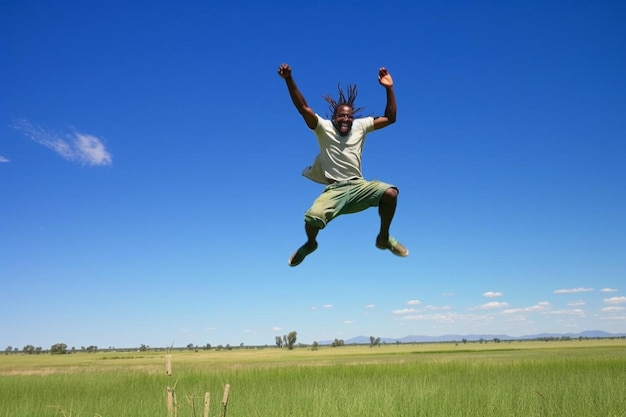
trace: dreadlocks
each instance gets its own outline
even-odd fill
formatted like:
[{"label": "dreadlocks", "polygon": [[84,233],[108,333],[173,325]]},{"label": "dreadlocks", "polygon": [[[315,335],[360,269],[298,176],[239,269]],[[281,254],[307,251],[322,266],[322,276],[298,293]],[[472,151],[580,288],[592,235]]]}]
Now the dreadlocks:
[{"label": "dreadlocks", "polygon": [[349,106],[353,109],[356,118],[360,117],[356,113],[364,109],[364,107],[355,108],[354,104],[358,94],[357,85],[348,85],[347,90],[347,98],[344,92],[339,83],[338,84],[338,89],[339,97],[337,101],[329,95],[323,97],[329,104],[329,109],[333,116],[339,106],[345,105]]}]

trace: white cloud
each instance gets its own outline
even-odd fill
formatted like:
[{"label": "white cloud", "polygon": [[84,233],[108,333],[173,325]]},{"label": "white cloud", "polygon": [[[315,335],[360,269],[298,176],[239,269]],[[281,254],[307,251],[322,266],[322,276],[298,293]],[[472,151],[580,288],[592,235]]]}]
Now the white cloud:
[{"label": "white cloud", "polygon": [[602,292],[615,292],[619,291],[617,289],[609,288],[603,288],[599,291]]},{"label": "white cloud", "polygon": [[403,308],[405,309],[401,309],[393,310],[393,314],[408,314],[416,312],[416,309],[412,308]]},{"label": "white cloud", "polygon": [[504,302],[499,302],[493,301],[495,302],[490,302],[483,304],[482,305],[469,308],[469,310],[482,310],[499,308],[503,308],[508,306],[508,303]]},{"label": "white cloud", "polygon": [[626,303],[626,296],[623,296],[619,297],[613,297],[604,299],[603,302],[607,304],[617,304]]},{"label": "white cloud", "polygon": [[9,162],[9,160],[1,155],[0,156],[0,163],[4,163]]},{"label": "white cloud", "polygon": [[609,315],[611,316],[599,317],[600,320],[622,320],[626,321],[626,315]]},{"label": "white cloud", "polygon": [[593,288],[575,288],[571,289],[563,289],[555,290],[554,293],[557,294],[569,294],[573,293],[590,292],[594,291]]},{"label": "white cloud", "polygon": [[563,310],[556,310],[548,312],[548,314],[559,315],[568,315],[585,316],[585,312],[581,309],[565,309]]},{"label": "white cloud", "polygon": [[503,296],[503,293],[501,292],[488,291],[488,292],[483,293],[483,296],[488,298],[492,298],[499,297]]},{"label": "white cloud", "polygon": [[616,306],[613,306],[609,307],[605,307],[601,309],[602,312],[611,313],[615,313],[624,311],[626,308],[624,307]]},{"label": "white cloud", "polygon": [[417,305],[421,303],[419,300],[410,300],[405,304],[408,305]]},{"label": "white cloud", "polygon": [[333,308],[333,305],[331,304],[326,304],[321,307],[326,308],[328,308],[326,309]]},{"label": "white cloud", "polygon": [[349,325],[353,324],[352,323],[352,321],[350,320],[346,320],[345,319],[344,324]]},{"label": "white cloud", "polygon": [[278,332],[282,331],[282,328],[278,326],[274,326],[272,329],[272,331],[277,332]]},{"label": "white cloud", "polygon": [[372,309],[376,307],[375,304],[368,304],[370,305],[366,305],[365,308],[370,309]]},{"label": "white cloud", "polygon": [[449,310],[453,308],[450,306],[437,306],[429,305],[424,307],[425,310],[432,311],[445,310]]},{"label": "white cloud", "polygon": [[94,136],[87,134],[74,131],[70,133],[58,134],[33,125],[28,120],[22,120],[15,122],[11,127],[23,133],[32,140],[52,150],[67,160],[74,162],[78,162],[84,165],[97,166],[104,166],[112,164],[112,156],[105,146],[102,140]]},{"label": "white cloud", "polygon": [[462,320],[468,318],[454,313],[447,313],[443,314],[441,313],[439,314],[427,314],[407,315],[399,319],[401,320],[408,321],[422,321],[443,322],[447,323],[454,322],[459,319]]},{"label": "white cloud", "polygon": [[538,304],[531,306],[522,308],[508,309],[504,310],[503,313],[507,314],[511,314],[529,312],[536,312],[543,311],[547,310],[550,306],[550,302],[539,302]]},{"label": "white cloud", "polygon": [[442,296],[446,297],[450,297],[455,295],[454,293],[450,292],[445,292],[441,294]]},{"label": "white cloud", "polygon": [[575,300],[577,301],[568,302],[567,305],[570,306],[574,307],[575,306],[581,306],[586,304],[587,303],[583,300]]}]

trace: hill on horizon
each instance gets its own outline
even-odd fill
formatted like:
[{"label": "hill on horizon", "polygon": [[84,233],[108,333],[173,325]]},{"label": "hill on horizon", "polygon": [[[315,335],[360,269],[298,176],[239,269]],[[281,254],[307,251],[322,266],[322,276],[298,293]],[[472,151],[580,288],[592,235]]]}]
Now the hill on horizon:
[{"label": "hill on horizon", "polygon": [[[484,340],[488,341],[497,339],[502,341],[507,340],[530,340],[550,338],[569,338],[573,339],[580,338],[599,338],[626,337],[626,333],[611,333],[600,330],[590,330],[577,333],[542,333],[515,337],[504,334],[470,334],[466,335],[454,334],[447,334],[438,336],[416,335],[410,335],[399,338],[380,337],[380,343],[429,343],[444,342],[477,341]],[[344,340],[344,344],[370,344],[370,336],[359,336]],[[335,341],[329,340],[317,342],[321,345],[330,345]]]}]

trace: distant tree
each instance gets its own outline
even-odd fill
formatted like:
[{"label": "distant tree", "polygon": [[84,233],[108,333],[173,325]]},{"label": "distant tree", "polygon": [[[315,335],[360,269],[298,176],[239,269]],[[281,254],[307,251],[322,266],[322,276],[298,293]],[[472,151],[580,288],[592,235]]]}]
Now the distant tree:
[{"label": "distant tree", "polygon": [[370,336],[370,347],[376,346],[380,345],[380,337],[375,338],[374,336]]},{"label": "distant tree", "polygon": [[282,348],[283,346],[283,341],[280,335],[275,337],[275,342],[278,348]]},{"label": "distant tree", "polygon": [[27,354],[33,354],[35,351],[35,347],[32,345],[27,345],[23,347],[23,352]]},{"label": "distant tree", "polygon": [[337,347],[344,346],[345,344],[344,340],[335,338],[334,342],[333,340],[332,347]]},{"label": "distant tree", "polygon": [[297,333],[296,331],[292,331],[285,336],[286,344],[289,350],[293,350],[294,347],[297,339]]},{"label": "distant tree", "polygon": [[141,344],[140,348],[139,346],[139,351],[142,352],[144,352],[148,350],[149,348],[150,347],[144,344]]},{"label": "distant tree", "polygon": [[42,351],[42,347],[36,347],[35,349],[35,353],[38,354],[40,354]]},{"label": "distant tree", "polygon": [[466,344],[467,343],[467,339],[465,338],[463,338],[462,341],[463,344]]},{"label": "distant tree", "polygon": [[318,343],[317,341],[314,341],[312,345],[312,350],[317,351],[318,349],[319,344]]},{"label": "distant tree", "polygon": [[193,350],[194,348],[194,347],[193,343],[189,343],[187,346],[188,351],[189,350]]},{"label": "distant tree", "polygon": [[7,354],[7,355],[12,352],[13,348],[13,347],[9,345],[5,350],[5,354]]},{"label": "distant tree", "polygon": [[51,346],[50,351],[51,354],[66,354],[67,352],[67,345],[64,343],[58,343]]}]

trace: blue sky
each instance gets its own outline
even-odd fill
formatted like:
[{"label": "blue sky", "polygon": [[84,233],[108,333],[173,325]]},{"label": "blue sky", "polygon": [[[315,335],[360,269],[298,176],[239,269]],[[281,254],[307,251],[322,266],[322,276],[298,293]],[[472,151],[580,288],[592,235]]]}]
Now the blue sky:
[{"label": "blue sky", "polygon": [[[327,1],[306,5],[273,2],[256,6],[187,1],[146,2],[8,1],[0,6],[0,188],[0,301],[0,346],[53,345],[115,347],[188,345],[273,345],[275,337],[297,330],[298,340],[305,343],[364,335],[397,338],[408,335],[479,334],[525,335],[543,332],[626,331],[626,6],[619,1],[421,2],[354,6]],[[359,84],[358,104],[374,115],[384,112],[385,96],[376,79],[379,66],[386,66],[393,76],[398,103],[398,123],[368,136],[364,154],[364,176],[396,184],[401,190],[392,232],[412,252],[405,260],[374,248],[379,223],[376,209],[338,218],[319,234],[319,250],[294,269],[287,266],[288,256],[304,241],[303,214],[322,189],[299,174],[316,154],[316,142],[292,104],[276,68],[285,61],[293,67],[293,75],[312,108],[323,115],[328,111],[322,95],[335,93],[337,82]]]}]

